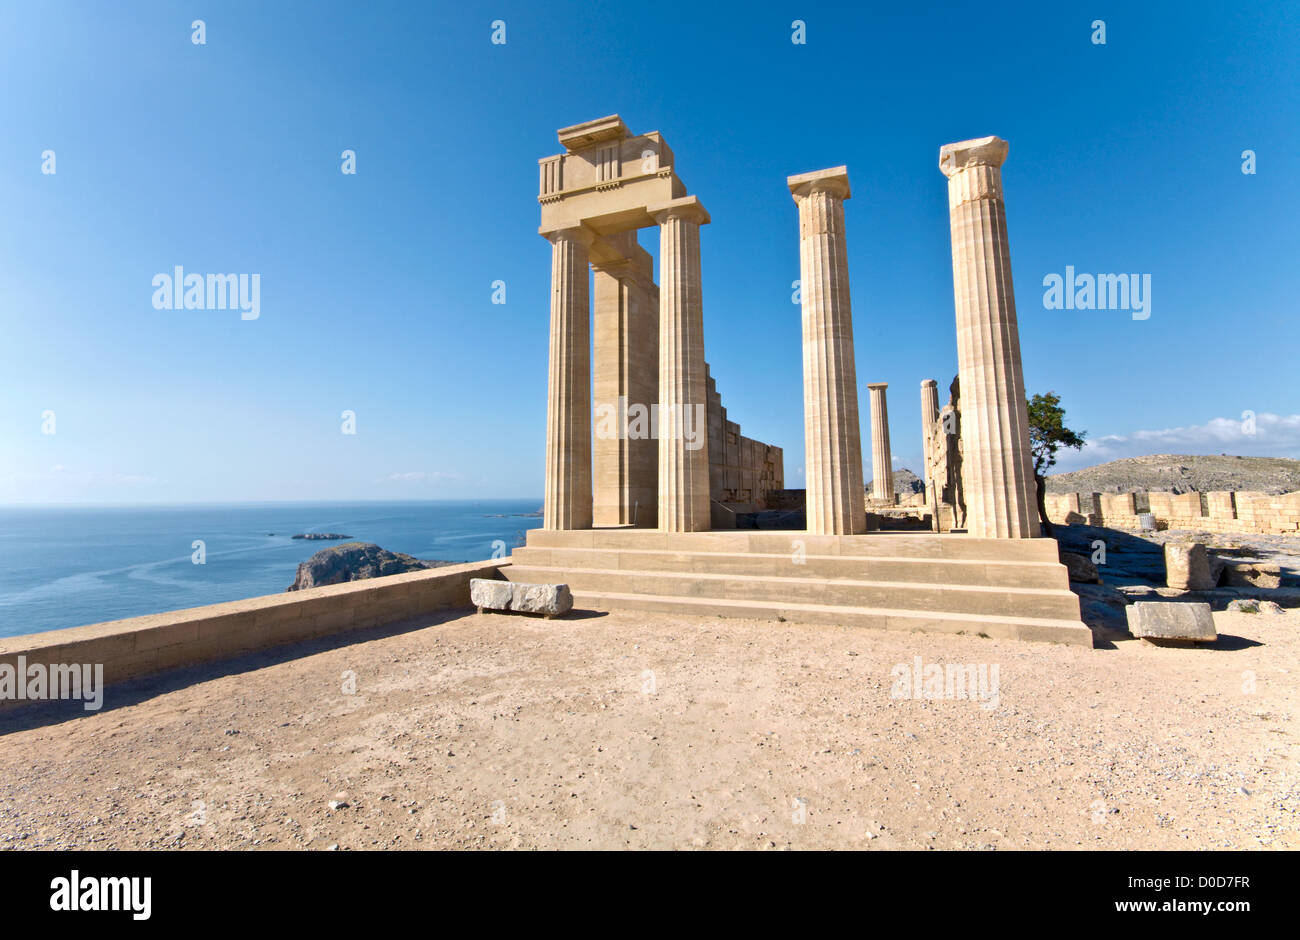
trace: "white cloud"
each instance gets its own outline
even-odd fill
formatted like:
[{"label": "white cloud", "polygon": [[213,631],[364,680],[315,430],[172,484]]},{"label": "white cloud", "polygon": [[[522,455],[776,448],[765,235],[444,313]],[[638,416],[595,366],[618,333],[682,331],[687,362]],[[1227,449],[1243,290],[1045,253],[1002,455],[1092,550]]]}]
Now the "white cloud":
[{"label": "white cloud", "polygon": [[1300,457],[1300,414],[1283,416],[1267,413],[1255,414],[1252,434],[1247,414],[1240,418],[1214,418],[1203,424],[1156,430],[1141,430],[1122,435],[1115,434],[1089,439],[1081,451],[1060,450],[1054,472],[1063,472],[1123,458],[1156,454],[1178,454],[1201,455],[1225,453],[1236,456]]}]

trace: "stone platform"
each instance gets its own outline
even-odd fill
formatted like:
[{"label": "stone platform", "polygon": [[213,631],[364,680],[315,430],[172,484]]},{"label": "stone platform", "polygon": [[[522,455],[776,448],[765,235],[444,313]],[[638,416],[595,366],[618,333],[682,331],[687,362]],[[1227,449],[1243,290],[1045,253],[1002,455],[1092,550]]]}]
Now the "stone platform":
[{"label": "stone platform", "polygon": [[815,535],[797,531],[668,532],[625,528],[575,530],[532,529],[503,572],[510,581],[569,584],[577,609],[638,609],[710,616],[750,617],[888,629],[976,634],[1092,646],[1092,632],[1081,622],[1078,597],[1070,591],[1067,570],[1058,560],[1056,543],[1050,539],[984,539],[963,535],[884,533],[860,535]]}]

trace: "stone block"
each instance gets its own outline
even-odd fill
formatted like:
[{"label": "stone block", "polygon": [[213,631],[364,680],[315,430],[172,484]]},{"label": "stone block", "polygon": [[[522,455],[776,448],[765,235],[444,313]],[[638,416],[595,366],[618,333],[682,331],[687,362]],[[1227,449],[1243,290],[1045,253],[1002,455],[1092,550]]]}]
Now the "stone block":
[{"label": "stone block", "polygon": [[1060,559],[1067,569],[1070,582],[1093,583],[1099,583],[1101,579],[1097,568],[1087,556],[1071,552],[1060,552]]},{"label": "stone block", "polygon": [[1184,590],[1207,590],[1215,586],[1208,554],[1203,544],[1192,542],[1170,542],[1165,545],[1166,582],[1169,587]]},{"label": "stone block", "polygon": [[1280,615],[1285,613],[1284,608],[1272,601],[1262,601],[1252,598],[1242,598],[1230,602],[1226,609],[1231,612],[1254,614],[1261,614]]},{"label": "stone block", "polygon": [[567,584],[536,584],[514,583],[511,609],[524,612],[540,613],[550,617],[568,612],[573,606],[573,596]]},{"label": "stone block", "polygon": [[1138,602],[1127,608],[1126,614],[1130,633],[1136,637],[1154,640],[1174,640],[1208,642],[1216,640],[1217,636],[1210,606],[1204,603],[1159,602]]},{"label": "stone block", "polygon": [[476,578],[470,581],[471,603],[479,609],[510,610],[514,592],[514,586],[511,582]]}]

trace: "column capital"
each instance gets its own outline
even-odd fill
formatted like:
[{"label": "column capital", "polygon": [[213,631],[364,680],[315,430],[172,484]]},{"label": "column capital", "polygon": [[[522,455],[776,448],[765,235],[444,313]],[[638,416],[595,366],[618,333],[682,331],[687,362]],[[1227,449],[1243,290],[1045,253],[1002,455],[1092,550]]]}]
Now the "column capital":
[{"label": "column capital", "polygon": [[922,388],[933,387],[937,388],[937,381],[933,379],[926,379],[922,380],[920,384]]},{"label": "column capital", "polygon": [[539,229],[539,234],[553,244],[563,240],[573,241],[590,248],[596,238],[596,234],[581,223],[572,223],[549,229]]},{"label": "column capital", "polygon": [[951,178],[961,171],[970,167],[983,165],[996,168],[1001,166],[1005,159],[1009,148],[1008,142],[996,136],[990,136],[942,145],[940,149],[939,167],[946,177]]},{"label": "column capital", "polygon": [[881,383],[868,383],[867,388],[871,390],[882,390],[882,391],[888,387],[888,383],[879,382]]},{"label": "column capital", "polygon": [[851,195],[847,167],[841,166],[794,175],[787,178],[787,185],[796,202],[802,197],[817,192],[828,192],[842,199],[849,199]]},{"label": "column capital", "polygon": [[656,223],[661,224],[670,219],[679,218],[695,221],[699,224],[707,224],[711,221],[710,216],[696,196],[685,196],[666,202],[648,206],[646,210]]}]

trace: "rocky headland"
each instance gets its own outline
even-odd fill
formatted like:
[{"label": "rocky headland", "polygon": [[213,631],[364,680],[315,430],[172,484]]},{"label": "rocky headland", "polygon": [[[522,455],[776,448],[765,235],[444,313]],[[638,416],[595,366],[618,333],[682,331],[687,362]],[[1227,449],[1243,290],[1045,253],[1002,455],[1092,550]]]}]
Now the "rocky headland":
[{"label": "rocky headland", "polygon": [[387,551],[374,544],[356,541],[330,547],[317,552],[308,560],[299,564],[294,582],[286,591],[306,590],[310,588],[446,566],[457,562],[418,559],[408,554]]}]

